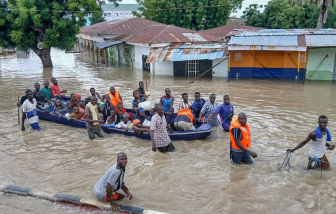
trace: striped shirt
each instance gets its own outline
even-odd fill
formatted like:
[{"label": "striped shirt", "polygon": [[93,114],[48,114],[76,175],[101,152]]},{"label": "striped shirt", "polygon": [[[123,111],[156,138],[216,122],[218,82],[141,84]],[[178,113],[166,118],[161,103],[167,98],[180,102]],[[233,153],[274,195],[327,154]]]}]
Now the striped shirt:
[{"label": "striped shirt", "polygon": [[191,105],[192,107],[193,103],[194,102],[188,101],[186,104],[183,100],[183,102],[179,104],[179,108],[177,109],[181,110],[185,109],[189,109]]},{"label": "striped shirt", "polygon": [[[210,116],[214,111],[214,110],[218,108],[218,104],[219,103],[215,102],[213,104],[209,101],[207,102],[206,102],[202,109],[201,110],[201,111],[204,116],[204,120],[207,121]],[[218,120],[217,117],[217,113],[214,117],[213,116],[209,122],[212,126],[219,126],[221,124]]]}]

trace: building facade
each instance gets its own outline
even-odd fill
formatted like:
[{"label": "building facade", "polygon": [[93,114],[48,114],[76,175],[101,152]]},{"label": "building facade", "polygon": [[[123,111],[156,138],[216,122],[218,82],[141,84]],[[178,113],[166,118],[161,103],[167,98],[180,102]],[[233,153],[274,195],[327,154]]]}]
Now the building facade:
[{"label": "building facade", "polygon": [[123,19],[126,19],[136,17],[133,15],[133,11],[135,11],[139,13],[141,13],[138,8],[141,7],[139,4],[119,4],[116,8],[114,4],[104,4],[101,6],[103,10],[103,15],[107,22],[108,21]]}]

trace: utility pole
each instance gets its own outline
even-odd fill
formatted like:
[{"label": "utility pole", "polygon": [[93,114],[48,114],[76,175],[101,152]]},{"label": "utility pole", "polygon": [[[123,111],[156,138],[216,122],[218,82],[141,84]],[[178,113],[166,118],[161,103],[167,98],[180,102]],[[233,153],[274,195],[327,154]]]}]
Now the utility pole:
[{"label": "utility pole", "polygon": [[330,4],[330,0],[323,0],[322,7],[321,5],[321,10],[319,16],[317,24],[317,27],[315,28],[319,29],[323,28],[323,24],[325,24],[327,20],[328,10],[328,8]]}]

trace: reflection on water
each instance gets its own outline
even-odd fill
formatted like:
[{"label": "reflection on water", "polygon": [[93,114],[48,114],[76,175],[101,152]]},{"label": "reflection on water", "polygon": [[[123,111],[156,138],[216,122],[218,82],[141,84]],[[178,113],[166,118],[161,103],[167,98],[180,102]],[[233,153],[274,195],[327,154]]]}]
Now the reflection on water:
[{"label": "reflection on water", "polygon": [[[191,99],[195,91],[199,91],[206,100],[211,93],[216,93],[218,102],[222,102],[223,95],[229,94],[236,113],[243,111],[247,114],[253,140],[284,148],[291,148],[304,139],[317,125],[317,118],[322,114],[328,115],[331,133],[335,133],[336,114],[334,96],[336,84],[332,82],[312,82],[306,81],[306,85],[295,85],[293,80],[274,80],[254,79],[226,82],[226,78],[201,79],[190,85],[185,78],[177,78],[161,76],[152,76],[147,72],[126,67],[108,67],[94,63],[87,53],[81,54],[65,54],[55,49],[52,53],[54,69],[42,69],[39,58],[33,54],[27,59],[7,58],[0,61],[0,88],[2,92],[0,106],[0,121],[3,125],[0,131],[0,186],[11,184],[24,186],[50,193],[65,192],[93,198],[92,190],[93,186],[107,168],[115,164],[117,152],[125,151],[130,157],[126,172],[126,182],[134,196],[133,202],[123,201],[123,204],[144,207],[148,209],[176,213],[312,213],[324,211],[328,213],[334,213],[335,187],[335,167],[324,173],[321,179],[316,178],[313,171],[304,171],[308,159],[298,156],[292,157],[291,163],[293,167],[290,172],[277,170],[283,158],[272,160],[260,156],[251,167],[239,167],[231,165],[229,159],[229,139],[210,139],[180,142],[174,142],[178,152],[170,154],[151,153],[151,142],[118,135],[110,135],[103,139],[89,141],[85,129],[77,129],[44,121],[40,124],[43,130],[35,133],[29,127],[24,133],[20,131],[17,121],[17,97],[22,95],[27,87],[32,89],[35,81],[41,82],[56,77],[62,89],[67,89],[69,93],[75,92],[84,96],[89,95],[89,88],[94,87],[101,94],[106,93],[112,85],[119,89],[126,106],[131,106],[133,90],[137,89],[139,80],[147,80],[152,102],[159,102],[159,97],[164,94],[164,89],[169,87],[175,99],[175,107],[182,101],[181,94],[186,91]],[[55,206],[39,200],[26,198],[12,199],[17,196],[0,195],[0,210],[4,210],[8,213],[42,213],[46,210],[56,213],[72,212],[71,209]],[[273,147],[253,142],[251,147],[258,153],[269,155],[278,155],[284,152]],[[213,130],[212,137],[228,137],[218,128]],[[336,163],[334,151],[327,151],[327,156],[331,162]],[[310,143],[298,151],[303,154],[308,154]]]}]

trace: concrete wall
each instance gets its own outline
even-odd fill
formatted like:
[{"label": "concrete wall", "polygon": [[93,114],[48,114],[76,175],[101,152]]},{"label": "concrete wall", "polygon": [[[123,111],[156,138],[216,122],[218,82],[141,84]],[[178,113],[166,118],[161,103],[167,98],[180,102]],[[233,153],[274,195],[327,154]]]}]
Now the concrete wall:
[{"label": "concrete wall", "polygon": [[168,75],[173,76],[174,74],[174,70],[173,72],[174,67],[173,66],[173,62],[158,62],[154,63],[151,63],[151,73],[157,75]]},{"label": "concrete wall", "polygon": [[141,69],[143,68],[142,61],[142,55],[146,55],[148,56],[150,52],[150,48],[149,47],[139,46],[135,45],[134,48],[134,66],[137,68]]},{"label": "concrete wall", "polygon": [[[212,69],[212,76],[215,77],[227,77],[228,75],[228,59],[225,60],[218,65]],[[216,59],[212,61],[212,66],[214,66],[218,63],[224,59]]]},{"label": "concrete wall", "polygon": [[[116,9],[114,10],[105,10],[103,11],[103,15],[107,22],[108,21],[123,19],[131,18],[135,17],[132,12],[134,10],[120,10]],[[141,13],[140,11],[136,11],[136,12]]]},{"label": "concrete wall", "polygon": [[[308,60],[306,79],[313,80],[332,80],[335,57],[336,48],[319,48],[315,49],[309,49]],[[328,57],[325,57],[328,53]],[[325,58],[325,59],[323,62],[324,57]]]}]

